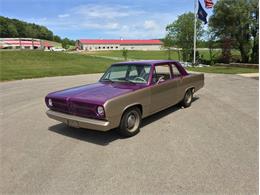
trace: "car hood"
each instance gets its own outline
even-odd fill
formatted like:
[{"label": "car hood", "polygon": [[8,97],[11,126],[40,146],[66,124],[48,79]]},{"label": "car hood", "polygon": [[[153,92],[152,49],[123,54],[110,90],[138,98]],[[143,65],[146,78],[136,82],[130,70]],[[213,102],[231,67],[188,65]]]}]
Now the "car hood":
[{"label": "car hood", "polygon": [[108,82],[104,83],[99,82],[93,84],[85,85],[68,89],[63,90],[51,93],[47,95],[47,98],[64,99],[68,100],[68,99],[80,102],[83,102],[101,105],[105,103],[108,100],[113,98],[136,90],[142,88],[144,88],[146,85],[133,84],[129,83],[112,83]]}]

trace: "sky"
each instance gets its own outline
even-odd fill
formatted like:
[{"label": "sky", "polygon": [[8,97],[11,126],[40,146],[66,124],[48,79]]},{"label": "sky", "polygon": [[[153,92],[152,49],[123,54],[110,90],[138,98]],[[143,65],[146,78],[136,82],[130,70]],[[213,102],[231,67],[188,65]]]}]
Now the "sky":
[{"label": "sky", "polygon": [[[63,38],[67,37],[71,39],[117,39],[121,38],[126,39],[149,39],[162,38],[166,35],[165,27],[169,24],[176,20],[179,15],[189,11],[194,12],[194,0],[0,0],[0,15],[6,17],[13,18],[46,26],[48,28],[55,34]],[[212,10],[205,9],[209,16],[212,14]],[[203,6],[204,6],[203,0],[200,0]]]}]

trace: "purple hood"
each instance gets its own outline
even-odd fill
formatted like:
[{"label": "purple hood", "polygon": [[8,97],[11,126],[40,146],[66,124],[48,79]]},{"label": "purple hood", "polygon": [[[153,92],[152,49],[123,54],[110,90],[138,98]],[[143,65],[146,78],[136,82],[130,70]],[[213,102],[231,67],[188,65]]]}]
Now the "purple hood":
[{"label": "purple hood", "polygon": [[134,91],[141,88],[143,88],[147,85],[134,84],[124,83],[108,83],[110,82],[105,83],[97,82],[99,83],[90,84],[72,88],[59,91],[48,94],[46,98],[64,99],[69,100],[67,99],[75,100],[79,102],[84,102],[98,105],[102,105],[108,100],[115,97]]}]

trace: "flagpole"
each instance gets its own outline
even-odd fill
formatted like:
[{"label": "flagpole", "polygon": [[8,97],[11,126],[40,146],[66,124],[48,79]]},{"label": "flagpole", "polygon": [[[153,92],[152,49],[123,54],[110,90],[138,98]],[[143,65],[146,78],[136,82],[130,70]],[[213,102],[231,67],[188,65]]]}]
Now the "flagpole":
[{"label": "flagpole", "polygon": [[197,6],[198,0],[195,0],[194,3],[194,41],[193,56],[193,65],[195,65],[196,61],[196,47],[197,35],[197,31],[196,33],[197,29],[196,27],[197,21]]}]

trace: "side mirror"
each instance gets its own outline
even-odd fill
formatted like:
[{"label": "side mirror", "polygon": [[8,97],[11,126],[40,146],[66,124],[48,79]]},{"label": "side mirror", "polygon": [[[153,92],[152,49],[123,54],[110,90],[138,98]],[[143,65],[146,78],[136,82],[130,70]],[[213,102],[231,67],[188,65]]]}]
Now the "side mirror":
[{"label": "side mirror", "polygon": [[161,76],[156,83],[157,84],[161,83],[161,82],[165,81],[164,78],[164,76]]}]

